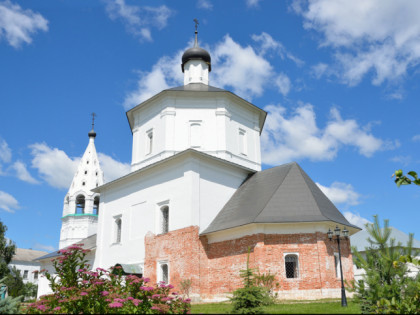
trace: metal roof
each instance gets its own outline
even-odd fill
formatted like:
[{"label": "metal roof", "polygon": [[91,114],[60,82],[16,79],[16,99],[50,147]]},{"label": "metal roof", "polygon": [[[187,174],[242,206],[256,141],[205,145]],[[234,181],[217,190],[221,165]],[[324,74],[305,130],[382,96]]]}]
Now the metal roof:
[{"label": "metal roof", "polygon": [[32,261],[37,258],[42,256],[48,254],[47,252],[43,251],[28,249],[17,248],[16,251],[16,252],[12,259],[12,262],[17,261],[23,261],[28,262]]},{"label": "metal roof", "polygon": [[[369,248],[371,246],[367,239],[371,236],[370,235],[367,230],[362,230],[355,234],[350,237],[351,243],[352,246],[356,247],[357,251],[365,251],[365,248]],[[390,238],[395,238],[395,246],[399,243],[403,246],[405,246],[409,239],[409,235],[393,227],[390,227],[391,231]],[[420,249],[420,241],[413,238],[413,243],[412,247],[416,249]]]},{"label": "metal roof", "polygon": [[[92,249],[96,248],[97,233],[92,235],[74,244],[83,244],[82,248],[85,249]],[[60,251],[56,251],[35,259],[33,260],[41,260],[48,259],[60,256],[61,254],[58,252]],[[65,248],[62,249],[65,249],[73,245],[70,245]]]},{"label": "metal roof", "polygon": [[254,223],[272,223],[315,222],[330,221],[361,230],[356,226],[350,224],[334,205],[319,188],[301,168],[296,162],[286,164],[255,173],[246,180],[235,193],[207,228],[200,234],[205,234]]}]

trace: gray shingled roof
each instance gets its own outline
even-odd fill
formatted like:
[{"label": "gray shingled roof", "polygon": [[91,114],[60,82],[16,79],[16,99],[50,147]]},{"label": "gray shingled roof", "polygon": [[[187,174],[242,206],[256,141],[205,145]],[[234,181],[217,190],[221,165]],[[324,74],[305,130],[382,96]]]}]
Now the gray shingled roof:
[{"label": "gray shingled roof", "polygon": [[16,252],[12,259],[12,263],[14,261],[23,261],[28,262],[32,261],[37,258],[42,256],[48,254],[47,252],[43,251],[28,249],[17,248],[16,251]]},{"label": "gray shingled roof", "polygon": [[165,90],[168,91],[190,91],[209,92],[229,92],[229,91],[222,89],[218,88],[208,85],[200,83],[191,83],[189,84],[180,86],[168,89]]},{"label": "gray shingled roof", "polygon": [[349,223],[333,204],[301,168],[297,163],[294,162],[255,173],[242,184],[207,228],[201,234],[205,234],[254,223],[279,223],[331,221],[358,229],[361,229]]},{"label": "gray shingled roof", "polygon": [[[83,244],[82,248],[85,249],[92,249],[96,247],[97,234],[94,234],[82,240],[76,243],[79,244]],[[40,260],[49,259],[60,256],[59,252],[57,251],[56,251],[43,256],[33,260]],[[66,248],[69,247],[68,245]]]},{"label": "gray shingled roof", "polygon": [[[350,237],[351,243],[352,246],[356,247],[357,251],[365,251],[365,248],[369,248],[370,244],[367,240],[370,236],[368,232],[369,231],[363,230],[355,234]],[[409,239],[409,236],[405,233],[393,227],[390,227],[391,231],[390,239],[394,237],[395,241],[396,246],[399,242],[404,246],[406,245]],[[420,249],[420,241],[415,239],[413,239],[413,243],[412,247],[416,249]]]}]

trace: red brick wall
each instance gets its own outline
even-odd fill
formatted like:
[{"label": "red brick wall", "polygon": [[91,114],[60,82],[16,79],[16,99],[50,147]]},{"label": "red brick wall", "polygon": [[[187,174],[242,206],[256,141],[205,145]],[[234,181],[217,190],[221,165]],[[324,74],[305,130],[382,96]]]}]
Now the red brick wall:
[{"label": "red brick wall", "polygon": [[[250,262],[250,268],[258,268],[261,273],[269,272],[276,275],[276,279],[280,286],[280,290],[298,290],[337,289],[341,287],[340,278],[336,277],[334,261],[334,252],[338,252],[336,241],[329,241],[324,233],[288,234],[256,234],[232,240],[208,244],[206,237],[199,237],[197,225],[182,229],[173,231],[163,235],[148,234],[145,239],[145,275],[156,281],[156,274],[157,262],[164,260],[169,262],[170,282],[178,289],[181,279],[192,279],[192,294],[198,294],[203,298],[209,298],[231,292],[242,285],[242,280],[239,276],[239,271],[245,268],[248,248],[251,247]],[[297,253],[299,257],[299,277],[295,279],[287,279],[285,275],[284,255],[288,253]],[[341,244],[344,279],[353,279],[352,259],[349,246],[349,240],[344,240]]]}]

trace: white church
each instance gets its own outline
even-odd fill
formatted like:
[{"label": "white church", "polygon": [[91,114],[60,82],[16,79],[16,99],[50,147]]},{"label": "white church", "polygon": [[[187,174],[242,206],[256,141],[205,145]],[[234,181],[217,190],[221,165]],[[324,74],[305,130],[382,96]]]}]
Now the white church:
[{"label": "white church", "polygon": [[[260,136],[268,113],[229,91],[210,86],[211,56],[207,51],[199,47],[196,30],[194,47],[186,50],[182,57],[181,70],[184,74],[184,85],[162,91],[126,112],[132,133],[132,160],[130,173],[105,184],[94,142],[97,133],[92,129],[89,133],[89,142],[64,201],[59,249],[77,243],[83,243],[85,249],[92,249],[88,257],[93,268],[120,265],[126,274],[134,274],[150,278],[152,282],[163,281],[171,283],[177,288],[182,279],[191,279],[191,295],[195,301],[214,301],[226,299],[230,292],[241,286],[239,271],[245,267],[248,248],[251,247],[250,264],[262,273],[273,272],[280,285],[279,294],[280,298],[303,299],[339,297],[341,293],[337,244],[328,239],[327,232],[339,226],[353,234],[361,229],[349,223],[298,164],[293,162],[261,171]],[[341,243],[343,275],[346,280],[354,279],[349,239]],[[38,258],[43,267],[53,273],[51,259],[60,255],[56,252]],[[38,297],[50,292],[47,279],[40,277]]]}]

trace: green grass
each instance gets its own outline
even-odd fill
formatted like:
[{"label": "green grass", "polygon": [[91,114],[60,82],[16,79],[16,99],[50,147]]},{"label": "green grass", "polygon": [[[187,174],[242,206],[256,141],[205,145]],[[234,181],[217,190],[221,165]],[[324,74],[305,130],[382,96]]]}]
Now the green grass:
[{"label": "green grass", "polygon": [[[277,304],[264,307],[264,313],[267,314],[360,314],[360,306],[350,300],[348,302],[348,307],[341,307],[341,301],[339,300],[334,301],[328,300],[323,300],[319,301],[307,301],[281,302]],[[230,303],[227,302],[223,303],[216,303],[198,304],[192,305],[191,312],[193,314],[223,314],[230,313],[232,307]]]}]

